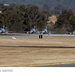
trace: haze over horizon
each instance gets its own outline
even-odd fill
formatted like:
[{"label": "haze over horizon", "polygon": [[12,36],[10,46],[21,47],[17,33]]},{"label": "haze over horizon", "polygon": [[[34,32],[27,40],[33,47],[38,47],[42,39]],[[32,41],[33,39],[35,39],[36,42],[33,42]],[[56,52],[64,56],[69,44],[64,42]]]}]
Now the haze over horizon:
[{"label": "haze over horizon", "polygon": [[58,6],[60,9],[60,7],[64,8],[71,9],[74,11],[75,11],[75,0],[0,0],[0,3],[6,3],[11,4],[12,3],[24,5],[38,5],[38,6],[43,8],[46,9],[50,10],[51,8],[51,10]]}]

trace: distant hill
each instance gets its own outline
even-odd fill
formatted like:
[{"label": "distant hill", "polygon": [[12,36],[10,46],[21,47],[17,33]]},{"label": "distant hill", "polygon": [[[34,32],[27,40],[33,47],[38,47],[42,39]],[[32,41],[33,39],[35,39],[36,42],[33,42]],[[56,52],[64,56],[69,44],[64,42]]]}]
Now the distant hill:
[{"label": "distant hill", "polygon": [[37,5],[42,8],[49,10],[57,9],[60,10],[61,8],[65,9],[63,8],[72,9],[74,12],[75,10],[75,0],[0,0],[1,3],[9,3],[7,4],[13,3],[27,5]]}]

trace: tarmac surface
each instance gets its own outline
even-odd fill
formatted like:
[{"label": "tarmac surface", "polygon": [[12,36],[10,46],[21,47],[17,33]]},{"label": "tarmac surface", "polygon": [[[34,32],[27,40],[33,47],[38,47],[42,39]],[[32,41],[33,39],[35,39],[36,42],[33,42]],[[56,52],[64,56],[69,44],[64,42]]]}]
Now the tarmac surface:
[{"label": "tarmac surface", "polygon": [[[0,36],[39,36],[41,34],[31,34],[19,33],[1,33]],[[72,36],[73,37],[74,36],[75,38],[75,35],[71,34],[43,34],[43,36],[63,36],[61,37],[66,36]]]},{"label": "tarmac surface", "polygon": [[63,65],[58,65],[46,66],[47,67],[75,67],[75,64],[61,64]]}]

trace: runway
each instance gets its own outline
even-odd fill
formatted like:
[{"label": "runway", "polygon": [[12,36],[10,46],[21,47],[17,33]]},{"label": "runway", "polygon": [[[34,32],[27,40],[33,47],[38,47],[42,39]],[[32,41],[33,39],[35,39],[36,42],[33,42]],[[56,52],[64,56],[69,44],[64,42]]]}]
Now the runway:
[{"label": "runway", "polygon": [[[39,36],[41,34],[32,34],[20,33],[1,33],[0,36]],[[71,34],[43,34],[43,36],[53,36],[64,37],[64,36],[69,37],[75,37],[75,35]]]},{"label": "runway", "polygon": [[64,64],[60,65],[55,65],[49,67],[75,67],[75,64]]},{"label": "runway", "polygon": [[75,64],[60,64],[62,65],[57,65],[45,66],[46,67],[75,67]]}]

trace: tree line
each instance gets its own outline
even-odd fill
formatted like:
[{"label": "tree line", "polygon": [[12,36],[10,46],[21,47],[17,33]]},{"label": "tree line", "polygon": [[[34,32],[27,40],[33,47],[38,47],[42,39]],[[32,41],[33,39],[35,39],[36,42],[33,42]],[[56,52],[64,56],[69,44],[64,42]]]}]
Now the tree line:
[{"label": "tree line", "polygon": [[71,10],[63,10],[61,14],[59,15],[54,27],[54,28],[58,33],[62,33],[73,32],[75,29],[75,15],[73,11]]},{"label": "tree line", "polygon": [[41,29],[46,27],[48,16],[50,16],[51,15],[49,11],[43,10],[42,10],[37,6],[32,6],[18,5],[12,4],[9,6],[2,6],[2,4],[0,8],[2,12],[1,14],[0,12],[0,27],[7,27],[9,31],[18,32],[20,32],[29,31],[30,29],[35,27],[37,30],[41,30]]},{"label": "tree line", "polygon": [[[3,6],[3,4],[0,4],[0,12],[1,10],[0,15],[0,28],[3,27],[7,27],[8,31],[19,32],[29,31],[33,28],[35,27],[35,29],[40,30],[38,31],[42,30],[42,29],[47,27],[47,21],[49,16],[54,15],[52,14],[51,13],[51,12],[47,10],[41,9],[37,6],[32,6],[18,5],[12,4],[8,6]],[[52,28],[51,30],[56,33],[64,33],[71,32],[75,30],[75,15],[73,11],[71,10],[64,9],[64,11],[63,9],[59,15],[57,15],[57,20],[55,24],[51,26],[53,27],[50,28]]]}]

